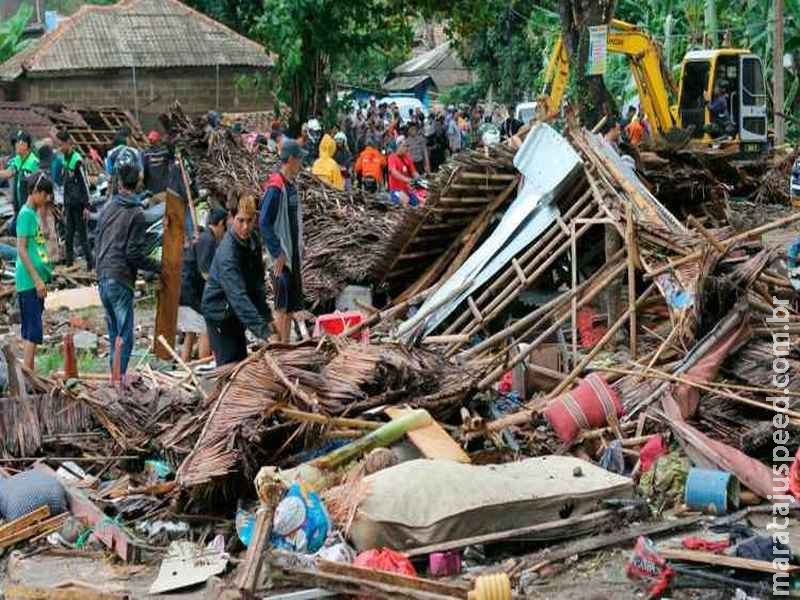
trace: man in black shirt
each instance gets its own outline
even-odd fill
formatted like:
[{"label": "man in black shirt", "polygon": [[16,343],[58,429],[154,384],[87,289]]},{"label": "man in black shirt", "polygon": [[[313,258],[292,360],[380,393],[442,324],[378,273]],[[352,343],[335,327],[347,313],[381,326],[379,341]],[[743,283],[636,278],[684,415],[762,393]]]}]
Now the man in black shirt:
[{"label": "man in black shirt", "polygon": [[64,210],[66,221],[65,243],[66,251],[66,263],[69,267],[74,261],[74,239],[77,232],[87,266],[87,270],[91,270],[93,263],[87,232],[86,222],[89,216],[89,188],[83,158],[74,146],[70,136],[66,131],[61,131],[56,135],[63,158],[60,168],[60,178],[63,182],[64,192]]},{"label": "man in black shirt", "polygon": [[149,191],[155,196],[162,193],[167,189],[172,161],[172,156],[168,149],[161,144],[161,135],[156,131],[150,131],[147,136],[150,145],[143,153],[143,180],[144,188]]},{"label": "man in black shirt", "polygon": [[209,215],[207,228],[203,229],[197,241],[184,250],[182,269],[181,298],[178,313],[178,330],[185,334],[181,358],[186,362],[190,361],[195,340],[199,338],[198,345],[198,358],[205,358],[211,354],[211,350],[205,322],[201,312],[202,296],[218,242],[222,239],[226,231],[227,212],[220,208],[214,208]]},{"label": "man in black shirt", "polygon": [[251,197],[243,196],[233,211],[233,219],[229,229],[220,242],[215,253],[202,299],[201,308],[206,321],[210,343],[218,366],[243,360],[247,355],[246,329],[259,339],[266,341],[270,335],[271,312],[266,301],[265,270],[260,237],[254,230],[258,216],[256,211],[255,200]]}]

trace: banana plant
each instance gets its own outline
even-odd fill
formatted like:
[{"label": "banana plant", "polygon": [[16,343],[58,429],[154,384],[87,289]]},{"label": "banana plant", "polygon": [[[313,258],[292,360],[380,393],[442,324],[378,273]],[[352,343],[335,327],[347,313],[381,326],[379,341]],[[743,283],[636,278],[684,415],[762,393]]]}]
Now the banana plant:
[{"label": "banana plant", "polygon": [[28,44],[30,40],[23,40],[22,37],[25,29],[29,21],[33,14],[33,8],[28,4],[22,4],[14,16],[4,21],[0,22],[0,63],[4,62],[25,48]]}]

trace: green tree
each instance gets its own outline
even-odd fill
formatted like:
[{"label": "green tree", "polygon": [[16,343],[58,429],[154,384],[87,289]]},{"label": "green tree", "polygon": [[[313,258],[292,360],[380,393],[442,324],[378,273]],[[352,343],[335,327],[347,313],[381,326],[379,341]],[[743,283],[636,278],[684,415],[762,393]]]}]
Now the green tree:
[{"label": "green tree", "polygon": [[410,45],[412,38],[411,17],[415,14],[407,5],[386,0],[352,0],[346,3],[339,0],[264,0],[262,11],[256,19],[251,32],[267,49],[278,56],[274,74],[274,85],[278,95],[292,108],[292,123],[294,130],[311,114],[323,114],[333,99],[335,74],[347,73],[351,65],[365,60],[368,64],[370,52],[390,53],[396,48]]},{"label": "green tree", "polygon": [[535,97],[538,92],[536,78],[546,64],[548,48],[560,25],[556,0],[541,2],[535,5],[529,1],[510,0],[463,0],[445,8],[449,18],[448,34],[455,41],[464,64],[472,70],[476,78],[476,84],[468,90],[470,97],[477,93],[485,96],[491,88],[496,99],[504,103],[514,103]]},{"label": "green tree", "polygon": [[23,33],[33,13],[31,5],[23,4],[12,18],[0,22],[0,63],[4,62],[9,59],[22,50],[28,45],[28,41],[22,39]]}]

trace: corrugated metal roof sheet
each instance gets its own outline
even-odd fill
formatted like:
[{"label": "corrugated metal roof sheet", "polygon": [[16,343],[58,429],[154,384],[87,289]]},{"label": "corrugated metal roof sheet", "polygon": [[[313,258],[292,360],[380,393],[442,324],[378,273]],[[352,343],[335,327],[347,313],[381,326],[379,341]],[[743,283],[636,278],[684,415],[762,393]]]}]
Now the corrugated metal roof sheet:
[{"label": "corrugated metal roof sheet", "polygon": [[404,77],[395,77],[384,84],[383,87],[386,91],[399,91],[410,90],[416,87],[430,78],[430,75],[422,74],[424,75],[419,75]]},{"label": "corrugated metal roof sheet", "polygon": [[124,0],[113,6],[85,6],[34,45],[0,66],[0,80],[14,80],[24,72],[45,72],[123,68],[150,68],[204,66],[270,66],[274,63],[262,46],[176,0]]},{"label": "corrugated metal roof sheet", "polygon": [[426,71],[434,69],[442,62],[450,56],[451,50],[450,42],[446,42],[433,49],[409,60],[392,70],[395,75],[404,75],[417,73],[421,71]]}]

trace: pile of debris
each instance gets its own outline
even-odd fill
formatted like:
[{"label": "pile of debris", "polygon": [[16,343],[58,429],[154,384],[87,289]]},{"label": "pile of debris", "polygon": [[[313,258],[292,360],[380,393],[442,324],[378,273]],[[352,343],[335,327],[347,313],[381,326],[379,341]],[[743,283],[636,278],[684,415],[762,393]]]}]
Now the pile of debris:
[{"label": "pile of debris", "polygon": [[[386,196],[356,190],[345,192],[330,187],[305,170],[298,178],[297,184],[304,210],[305,234],[304,292],[314,307],[334,299],[347,284],[370,284],[379,282],[397,253],[396,234],[414,226],[413,211],[393,206]],[[199,186],[209,190],[217,202],[230,207],[243,195],[250,195],[260,200],[269,175],[278,169],[277,155],[250,150],[227,129],[206,130],[203,119],[190,120],[177,106],[163,122],[175,138],[177,148],[189,159]]]}]

